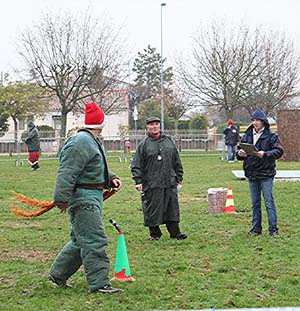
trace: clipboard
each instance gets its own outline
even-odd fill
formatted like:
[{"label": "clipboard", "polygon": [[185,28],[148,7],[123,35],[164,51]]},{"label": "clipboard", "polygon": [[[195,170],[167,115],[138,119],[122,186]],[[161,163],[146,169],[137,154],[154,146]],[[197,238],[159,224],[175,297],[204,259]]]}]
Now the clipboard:
[{"label": "clipboard", "polygon": [[258,151],[256,147],[254,146],[256,145],[245,143],[241,143],[240,142],[239,147],[242,149],[246,151],[247,155],[253,155],[255,154],[253,153]]}]

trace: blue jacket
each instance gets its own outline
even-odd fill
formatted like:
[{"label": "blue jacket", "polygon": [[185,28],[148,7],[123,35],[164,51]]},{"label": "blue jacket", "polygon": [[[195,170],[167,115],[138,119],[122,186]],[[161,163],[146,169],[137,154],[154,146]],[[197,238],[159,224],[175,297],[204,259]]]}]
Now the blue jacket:
[{"label": "blue jacket", "polygon": [[[259,158],[255,156],[248,156],[245,158],[243,158],[238,155],[238,151],[236,155],[238,160],[243,160],[243,168],[245,172],[245,175],[248,179],[253,180],[271,178],[275,176],[276,172],[276,159],[278,159],[283,155],[284,151],[278,136],[275,132],[270,129],[270,126],[266,116],[262,110],[258,109],[252,114],[251,119],[259,119],[263,121],[265,126],[264,130],[262,134],[258,140],[255,145],[258,151],[264,151],[264,158]],[[244,135],[240,142],[253,144],[253,125],[251,124],[247,129]],[[241,148],[238,145],[238,150]]]}]

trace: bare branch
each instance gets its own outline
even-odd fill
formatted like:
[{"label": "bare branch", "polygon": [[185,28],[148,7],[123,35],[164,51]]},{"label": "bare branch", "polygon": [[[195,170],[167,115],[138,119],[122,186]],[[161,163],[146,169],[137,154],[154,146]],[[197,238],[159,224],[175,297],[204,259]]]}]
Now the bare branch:
[{"label": "bare branch", "polygon": [[57,97],[59,105],[58,109],[62,114],[62,126],[61,135],[65,137],[66,129],[66,119],[68,113],[82,108],[83,100],[92,98],[100,104],[106,113],[115,109],[118,99],[110,98],[111,102],[103,101],[104,95],[115,88],[121,88],[125,83],[121,83],[127,64],[123,54],[123,48],[119,38],[121,33],[107,24],[99,25],[98,21],[93,20],[89,15],[85,15],[83,21],[79,22],[70,16],[54,17],[47,15],[35,26],[21,34],[19,52],[26,64],[26,68],[30,73],[32,78],[42,87]]},{"label": "bare branch", "polygon": [[242,25],[239,29],[232,29],[228,31],[224,24],[214,24],[208,29],[204,29],[195,35],[191,66],[188,66],[181,58],[177,62],[182,82],[186,85],[190,94],[200,100],[201,105],[210,107],[214,106],[225,111],[228,118],[232,118],[234,111],[244,107],[248,111],[258,107],[264,109],[267,114],[284,104],[289,99],[298,94],[297,87],[299,80],[299,59],[291,43],[282,35],[263,32],[260,28],[252,32],[246,27]]}]

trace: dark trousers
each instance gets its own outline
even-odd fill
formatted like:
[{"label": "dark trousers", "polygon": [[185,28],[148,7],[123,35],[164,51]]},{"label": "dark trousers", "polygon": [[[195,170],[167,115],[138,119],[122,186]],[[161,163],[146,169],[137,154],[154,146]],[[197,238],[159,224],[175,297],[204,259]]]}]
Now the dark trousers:
[{"label": "dark trousers", "polygon": [[[166,227],[170,235],[170,237],[174,237],[178,236],[181,232],[180,231],[179,222],[166,222]],[[154,227],[149,227],[150,235],[152,237],[156,237],[160,238],[162,234],[162,233],[159,226],[152,226]]]}]

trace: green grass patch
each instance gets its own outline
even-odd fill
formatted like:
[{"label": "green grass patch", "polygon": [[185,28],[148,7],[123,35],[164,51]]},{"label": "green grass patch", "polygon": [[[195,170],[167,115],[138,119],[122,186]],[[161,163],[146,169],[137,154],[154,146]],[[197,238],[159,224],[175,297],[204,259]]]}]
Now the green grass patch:
[{"label": "green grass patch", "polygon": [[[160,241],[148,241],[148,229],[144,227],[139,194],[135,191],[128,162],[119,162],[118,158],[108,158],[110,168],[117,173],[123,182],[123,188],[119,193],[105,202],[103,217],[110,243],[108,250],[111,260],[111,276],[113,278],[117,237],[116,230],[108,222],[112,218],[118,222],[124,231],[132,276],[136,278],[137,282],[119,283],[114,281],[113,285],[124,289],[124,293],[117,295],[89,294],[82,268],[69,281],[74,287],[70,290],[55,288],[47,281],[48,270],[57,253],[69,239],[69,219],[56,208],[33,220],[16,218],[10,211],[12,203],[10,190],[14,190],[40,200],[52,200],[57,164],[57,159],[41,161],[41,170],[31,173],[29,166],[15,166],[14,161],[0,161],[0,243],[1,247],[0,260],[0,283],[1,289],[0,310],[150,310],[224,308],[240,308],[300,306],[299,278],[300,274],[299,257],[299,188],[300,182],[285,182],[275,183],[274,190],[278,214],[279,238],[268,237],[266,213],[263,209],[263,236],[247,238],[247,232],[251,225],[251,206],[247,181],[236,180],[230,170],[241,170],[241,163],[228,164],[217,156],[192,156],[184,155],[182,159],[185,173],[183,186],[180,193],[181,219],[181,230],[189,235],[185,241],[170,240],[164,226],[162,226],[163,235]],[[214,187],[226,187],[232,184],[236,214],[214,215],[209,213],[206,197],[207,189]],[[278,169],[300,169],[300,162],[278,162]]]}]

